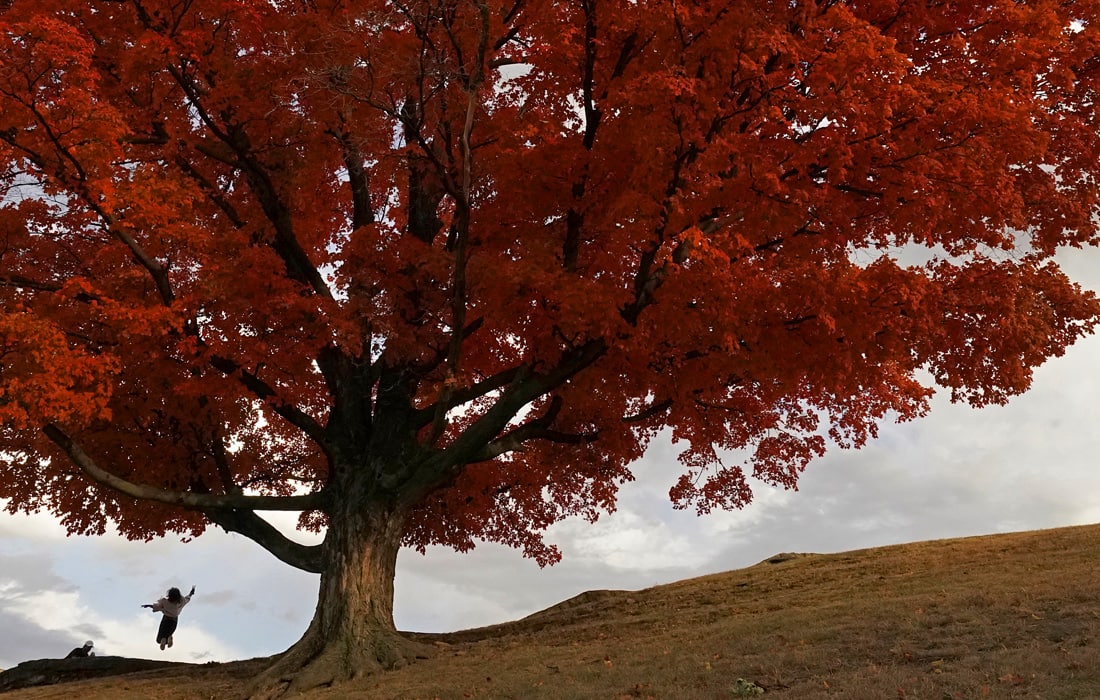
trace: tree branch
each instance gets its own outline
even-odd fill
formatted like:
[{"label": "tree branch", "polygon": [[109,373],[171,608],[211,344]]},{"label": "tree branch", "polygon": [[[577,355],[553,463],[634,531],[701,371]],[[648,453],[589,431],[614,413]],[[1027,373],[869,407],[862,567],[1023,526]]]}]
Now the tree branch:
[{"label": "tree branch", "polygon": [[480,453],[470,459],[470,462],[487,461],[505,453],[521,449],[524,443],[533,440],[545,440],[561,444],[580,444],[594,442],[598,437],[598,432],[590,433],[570,433],[554,430],[549,428],[561,410],[562,402],[561,397],[555,396],[544,414],[507,432],[498,439],[488,443]]},{"label": "tree branch", "polygon": [[209,519],[228,532],[234,532],[248,537],[283,562],[302,570],[313,573],[321,573],[323,569],[322,557],[325,545],[303,545],[288,538],[272,525],[252,511],[236,509],[232,510],[215,510],[203,513]]},{"label": "tree branch", "polygon": [[241,382],[260,399],[267,401],[278,414],[305,433],[327,453],[328,443],[324,427],[311,416],[296,406],[280,399],[275,389],[255,375],[241,367],[237,362],[225,357],[213,356],[210,361],[211,365],[228,376],[236,375]]},{"label": "tree branch", "polygon": [[[529,369],[524,365],[518,365],[502,371],[483,380],[471,386],[453,391],[446,397],[446,401],[442,404],[448,411],[456,407],[482,397],[494,391],[504,388],[514,381],[520,372]],[[418,411],[417,428],[423,427],[430,423],[438,408],[439,401]]]},{"label": "tree branch", "polygon": [[240,494],[202,494],[191,492],[170,491],[146,485],[136,484],[115,475],[99,467],[83,449],[55,424],[48,424],[42,428],[43,434],[66,453],[75,465],[95,482],[136,499],[152,501],[199,511],[244,509],[255,510],[296,511],[321,509],[324,504],[324,496],[320,493],[290,496],[252,496]]},{"label": "tree branch", "polygon": [[168,276],[168,269],[149,255],[133,236],[120,228],[115,218],[101,206],[99,199],[90,192],[81,163],[54,133],[47,120],[37,110],[31,108],[39,123],[62,159],[72,163],[78,174],[74,182],[68,179],[63,162],[58,162],[55,167],[51,167],[48,160],[40,153],[21,144],[16,140],[14,130],[0,131],[0,140],[24,155],[44,172],[52,172],[55,178],[68,186],[71,190],[101,221],[106,231],[122,243],[131,251],[135,261],[149,273],[165,306],[171,306],[175,298]]},{"label": "tree branch", "polygon": [[40,282],[31,279],[20,275],[2,275],[0,278],[0,285],[29,289],[37,291],[54,293],[59,291],[63,286],[59,284]]},{"label": "tree branch", "polygon": [[655,403],[635,414],[622,417],[624,423],[635,423],[642,422],[651,417],[667,410],[673,405],[673,399],[667,399]]},{"label": "tree branch", "polygon": [[[477,2],[479,29],[477,49],[473,74],[467,79],[465,88],[467,99],[465,119],[459,141],[462,159],[461,172],[461,190],[455,202],[456,210],[452,229],[454,246],[448,245],[453,251],[454,261],[452,279],[452,293],[450,302],[451,320],[451,330],[446,359],[448,378],[457,377],[465,333],[468,300],[467,289],[468,238],[470,226],[474,175],[473,170],[473,152],[471,140],[478,104],[478,95],[484,81],[485,63],[488,51],[490,19],[488,5],[484,2]],[[446,406],[453,391],[452,382],[444,382],[441,399],[436,402],[436,411],[432,421],[432,428],[428,443],[432,444],[444,433],[446,422]],[[458,43],[454,41],[457,52]]]},{"label": "tree branch", "polygon": [[375,216],[371,203],[369,183],[369,175],[365,166],[365,159],[347,132],[341,130],[333,133],[341,147],[344,163],[348,174],[353,206],[351,226],[353,230],[375,222]]},{"label": "tree branch", "polygon": [[[415,363],[409,366],[421,376],[425,376],[434,370],[447,359],[450,346],[449,343],[445,348],[437,349],[433,356],[423,362]],[[464,341],[483,326],[485,319],[483,316],[477,318],[466,325],[462,333],[462,340]]]},{"label": "tree branch", "polygon": [[265,215],[274,228],[274,238],[270,245],[283,261],[289,277],[312,288],[321,297],[332,300],[333,294],[295,235],[291,215],[285,203],[280,196],[268,172],[256,157],[246,134],[240,125],[230,124],[220,125],[203,106],[201,91],[192,79],[175,66],[169,66],[168,71],[184,93],[206,127],[232,153],[222,153],[208,144],[198,143],[194,147],[208,157],[241,170],[250,189],[257,199]]},{"label": "tree branch", "polygon": [[[178,155],[175,159],[176,164],[182,172],[196,182],[209,199],[225,214],[234,227],[239,229],[244,227],[245,223],[239,214],[220,189],[212,182],[204,176],[182,155]],[[200,148],[195,149],[203,152]]]},{"label": "tree branch", "polygon": [[452,477],[454,468],[468,463],[493,441],[524,406],[567,381],[578,372],[591,365],[606,353],[607,345],[603,339],[593,339],[566,354],[554,368],[544,374],[533,374],[528,367],[524,366],[493,406],[471,424],[449,445],[434,456],[429,467],[424,473],[427,477],[422,484],[430,489]]}]

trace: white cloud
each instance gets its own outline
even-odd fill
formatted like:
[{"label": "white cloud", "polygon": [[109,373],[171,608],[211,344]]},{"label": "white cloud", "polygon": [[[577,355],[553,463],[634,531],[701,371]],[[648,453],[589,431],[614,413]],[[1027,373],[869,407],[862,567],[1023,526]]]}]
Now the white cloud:
[{"label": "white cloud", "polygon": [[[12,537],[17,538],[26,544],[35,543],[42,546],[48,546],[52,543],[64,540],[66,536],[65,530],[59,527],[57,519],[45,513],[23,514],[11,516],[0,510],[0,539]],[[6,501],[0,500],[0,508],[6,505]]]},{"label": "white cloud", "polygon": [[707,553],[698,551],[686,534],[674,532],[668,523],[623,505],[613,516],[604,518],[594,524],[573,520],[561,524],[551,529],[549,538],[570,543],[567,556],[585,561],[599,562],[614,569],[629,571],[647,571],[698,566],[706,561]]},{"label": "white cloud", "polygon": [[[61,584],[62,590],[27,590],[26,581],[8,581],[0,595],[4,615],[9,619],[18,620],[17,627],[38,627],[51,646],[31,658],[63,657],[71,648],[82,645],[84,638],[92,639],[97,654],[137,657],[155,657],[167,660],[192,662],[214,660],[226,661],[242,657],[242,650],[232,646],[197,625],[191,624],[182,616],[173,648],[160,652],[154,640],[161,615],[135,613],[128,616],[107,616],[67,584]],[[29,651],[24,640],[17,640],[25,655]],[[6,662],[11,665],[20,658]],[[67,644],[59,642],[67,637]]]}]

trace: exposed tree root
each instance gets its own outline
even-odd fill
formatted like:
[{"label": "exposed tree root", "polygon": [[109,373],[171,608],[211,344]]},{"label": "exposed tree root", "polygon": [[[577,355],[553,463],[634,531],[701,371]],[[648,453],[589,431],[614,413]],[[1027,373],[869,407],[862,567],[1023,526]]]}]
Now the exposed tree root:
[{"label": "exposed tree root", "polygon": [[435,651],[432,646],[405,638],[397,632],[378,630],[365,639],[330,640],[326,644],[315,635],[310,633],[282,655],[276,658],[274,664],[254,679],[249,691],[248,700],[273,700],[295,696],[315,688],[328,687],[376,673],[403,667],[418,660],[427,658]]}]

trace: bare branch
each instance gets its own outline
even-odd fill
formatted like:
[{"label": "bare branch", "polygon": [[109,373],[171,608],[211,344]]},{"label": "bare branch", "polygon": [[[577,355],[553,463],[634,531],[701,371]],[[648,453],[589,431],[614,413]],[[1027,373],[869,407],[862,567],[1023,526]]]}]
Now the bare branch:
[{"label": "bare branch", "polygon": [[297,511],[322,509],[325,497],[320,493],[290,496],[254,496],[239,494],[203,494],[191,492],[170,491],[146,485],[136,484],[115,475],[99,467],[83,449],[55,424],[48,424],[42,428],[42,432],[68,455],[72,462],[95,482],[136,499],[152,501],[199,511],[246,509],[251,510]]},{"label": "bare branch", "polygon": [[303,545],[288,538],[272,525],[251,510],[212,510],[204,513],[210,520],[228,532],[238,533],[254,541],[281,561],[302,570],[313,573],[321,573],[323,569],[323,559],[324,545]]}]

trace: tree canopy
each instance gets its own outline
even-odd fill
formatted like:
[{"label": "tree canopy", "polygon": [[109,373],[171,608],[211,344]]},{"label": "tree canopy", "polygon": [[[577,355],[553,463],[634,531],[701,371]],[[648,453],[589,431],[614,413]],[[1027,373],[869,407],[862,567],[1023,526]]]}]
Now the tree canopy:
[{"label": "tree canopy", "polygon": [[[290,564],[323,574],[316,628],[328,630],[359,608],[346,593],[348,576],[376,577],[374,623],[392,629],[392,577],[397,545],[471,548],[478,539],[505,543],[546,564],[559,554],[541,535],[556,520],[605,512],[653,437],[665,431],[684,449],[668,472],[673,502],[700,511],[745,506],[751,499],[750,477],[788,488],[827,445],[861,446],[883,421],[919,417],[937,385],[973,405],[1000,403],[1028,388],[1034,368],[1095,327],[1100,304],[1058,269],[1058,248],[1096,244],[1100,139],[1095,111],[1100,48],[1095,4],[1057,1],[747,0],[633,2],[626,0],[8,0],[0,4],[0,493],[10,511],[50,511],[74,533],[101,534],[110,522],[129,538],[200,534],[210,523],[247,535]],[[257,510],[300,510],[302,527],[327,531],[323,545],[297,545],[257,516]],[[303,666],[325,645],[308,633],[301,644]]]}]

